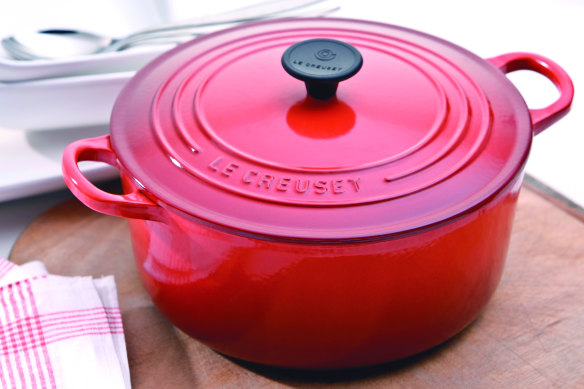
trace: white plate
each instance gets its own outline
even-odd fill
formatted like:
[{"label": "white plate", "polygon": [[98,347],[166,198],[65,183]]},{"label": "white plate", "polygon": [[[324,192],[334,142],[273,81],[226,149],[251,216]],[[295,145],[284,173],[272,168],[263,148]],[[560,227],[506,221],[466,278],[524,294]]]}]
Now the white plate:
[{"label": "white plate", "polygon": [[10,86],[13,82],[31,81],[41,79],[70,76],[111,73],[129,71],[135,71],[160,54],[175,46],[167,44],[139,47],[126,51],[79,57],[53,60],[19,61],[4,57],[7,55],[0,56],[0,82]]},{"label": "white plate", "polygon": [[[76,140],[107,134],[109,131],[107,126],[89,126],[77,128],[73,131],[69,130],[63,130],[32,132],[18,132],[0,129],[0,164],[2,168],[0,174],[0,201],[4,201],[64,188],[64,183],[61,172],[61,155],[66,146]],[[101,163],[84,162],[79,165],[89,179],[97,181],[115,177],[117,173],[115,169]]]},{"label": "white plate", "polygon": [[13,130],[42,131],[68,128],[72,130],[79,126],[107,125],[115,99],[128,80],[133,76],[134,72],[113,73],[62,78],[5,84],[0,84],[0,127]]}]

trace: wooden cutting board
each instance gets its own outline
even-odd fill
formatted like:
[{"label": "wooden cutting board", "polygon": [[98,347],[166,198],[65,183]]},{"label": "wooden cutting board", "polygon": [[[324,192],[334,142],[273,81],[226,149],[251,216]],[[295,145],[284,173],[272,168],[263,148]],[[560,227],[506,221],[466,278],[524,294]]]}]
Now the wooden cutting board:
[{"label": "wooden cutting board", "polygon": [[270,388],[289,387],[460,388],[584,388],[584,218],[577,212],[567,212],[541,193],[524,186],[519,202],[510,251],[502,281],[493,299],[482,314],[470,327],[450,341],[423,354],[402,361],[367,368],[326,372],[300,372],[247,364],[224,357],[175,329],[153,306],[141,285],[134,264],[126,220],[95,213],[74,200],[68,201],[44,213],[24,231],[12,251],[11,258],[16,263],[42,259],[51,273],[66,275],[115,275],[124,324],[133,388]]}]

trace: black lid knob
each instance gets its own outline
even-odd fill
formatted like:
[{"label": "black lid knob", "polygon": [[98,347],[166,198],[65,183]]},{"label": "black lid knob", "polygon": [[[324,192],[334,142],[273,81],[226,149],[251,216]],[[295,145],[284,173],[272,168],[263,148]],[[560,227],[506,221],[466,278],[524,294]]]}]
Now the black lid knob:
[{"label": "black lid knob", "polygon": [[289,47],[282,56],[282,65],[287,72],[294,77],[305,82],[307,91],[310,96],[320,100],[326,100],[334,97],[339,82],[350,78],[359,71],[363,63],[362,55],[353,46],[341,41],[330,39],[312,39],[299,42]]}]

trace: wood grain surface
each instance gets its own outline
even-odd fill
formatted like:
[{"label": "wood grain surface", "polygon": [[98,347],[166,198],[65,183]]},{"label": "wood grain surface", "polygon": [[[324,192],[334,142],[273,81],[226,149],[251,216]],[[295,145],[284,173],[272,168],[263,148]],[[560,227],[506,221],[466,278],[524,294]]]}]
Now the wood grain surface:
[{"label": "wood grain surface", "polygon": [[126,220],[95,213],[74,200],[63,203],[42,215],[25,230],[13,248],[11,259],[18,264],[33,260],[43,260],[51,273],[66,275],[115,275],[124,325],[133,387],[137,389],[150,388],[266,388],[296,387],[435,388],[584,388],[584,224],[582,219],[561,209],[532,190],[524,187],[519,202],[510,250],[502,281],[493,299],[478,319],[462,333],[439,347],[409,359],[373,367],[322,372],[285,370],[249,364],[220,355],[175,329],[153,306],[141,285],[134,264]]}]

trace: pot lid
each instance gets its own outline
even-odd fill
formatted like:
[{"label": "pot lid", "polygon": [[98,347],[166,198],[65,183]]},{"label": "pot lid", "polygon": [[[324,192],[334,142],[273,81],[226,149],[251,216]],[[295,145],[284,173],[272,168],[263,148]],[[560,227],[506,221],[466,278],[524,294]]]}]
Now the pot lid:
[{"label": "pot lid", "polygon": [[529,112],[518,92],[498,68],[458,46],[419,32],[384,24],[346,19],[314,18],[276,20],[245,25],[196,39],[162,55],[137,73],[120,94],[111,117],[111,140],[122,170],[154,201],[215,225],[268,238],[319,239],[364,239],[401,233],[444,223],[484,205],[518,176],[525,162],[532,136]]}]

